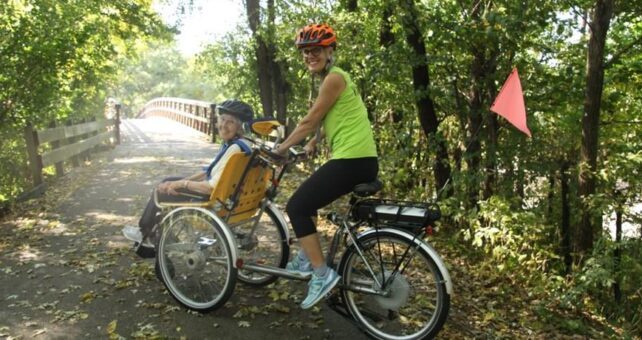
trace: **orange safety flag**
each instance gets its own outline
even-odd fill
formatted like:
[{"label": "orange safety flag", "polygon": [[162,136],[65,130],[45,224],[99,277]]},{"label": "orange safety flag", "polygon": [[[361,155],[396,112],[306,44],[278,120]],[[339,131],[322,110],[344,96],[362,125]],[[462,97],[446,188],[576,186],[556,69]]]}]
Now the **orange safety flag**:
[{"label": "orange safety flag", "polygon": [[523,96],[522,89],[517,70],[518,69],[514,68],[501,89],[490,109],[492,111],[498,114],[508,120],[508,122],[527,135],[531,138],[531,133],[527,126],[525,106]]}]

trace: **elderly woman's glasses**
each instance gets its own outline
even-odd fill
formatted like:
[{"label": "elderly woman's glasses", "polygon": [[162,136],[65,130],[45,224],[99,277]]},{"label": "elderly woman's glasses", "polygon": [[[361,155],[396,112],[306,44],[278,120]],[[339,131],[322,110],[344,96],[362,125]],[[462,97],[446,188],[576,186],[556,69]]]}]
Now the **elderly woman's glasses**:
[{"label": "elderly woman's glasses", "polygon": [[316,47],[304,48],[300,50],[302,55],[305,57],[312,55],[314,57],[318,57],[321,53],[323,51],[323,47],[318,46],[314,46]]}]

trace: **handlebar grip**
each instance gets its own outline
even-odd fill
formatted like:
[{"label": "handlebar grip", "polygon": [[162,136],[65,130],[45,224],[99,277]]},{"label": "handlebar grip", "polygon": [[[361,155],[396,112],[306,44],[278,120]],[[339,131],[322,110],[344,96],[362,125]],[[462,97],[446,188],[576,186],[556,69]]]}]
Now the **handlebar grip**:
[{"label": "handlebar grip", "polygon": [[296,146],[293,146],[288,149],[290,157],[294,159],[295,160],[302,160],[307,158],[307,155],[304,149],[300,147]]},{"label": "handlebar grip", "polygon": [[283,156],[272,151],[273,150],[265,146],[261,146],[261,151],[269,157],[275,161],[281,163],[286,161],[287,160],[287,156]]},{"label": "handlebar grip", "polygon": [[262,153],[269,157],[272,160],[277,163],[295,162],[299,160],[302,160],[307,158],[306,152],[302,148],[294,146],[289,148],[287,156],[283,156],[274,152],[273,153],[273,149],[265,145],[261,145],[260,149]]}]

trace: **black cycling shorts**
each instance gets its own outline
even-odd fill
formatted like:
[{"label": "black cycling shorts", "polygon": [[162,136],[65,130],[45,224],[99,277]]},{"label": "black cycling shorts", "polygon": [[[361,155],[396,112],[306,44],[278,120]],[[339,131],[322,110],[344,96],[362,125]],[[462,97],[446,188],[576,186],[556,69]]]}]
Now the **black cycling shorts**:
[{"label": "black cycling shorts", "polygon": [[301,238],[316,233],[315,219],[318,210],[353,190],[356,185],[373,181],[377,178],[378,162],[376,157],[366,157],[368,158],[344,159],[330,160],[322,166],[305,181],[300,186],[290,199],[286,207],[286,211],[292,224],[296,237]]}]

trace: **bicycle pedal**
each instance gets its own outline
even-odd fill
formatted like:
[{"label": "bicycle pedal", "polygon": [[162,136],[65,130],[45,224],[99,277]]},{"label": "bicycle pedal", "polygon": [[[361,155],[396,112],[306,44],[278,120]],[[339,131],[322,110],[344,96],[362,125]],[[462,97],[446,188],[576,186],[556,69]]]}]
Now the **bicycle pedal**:
[{"label": "bicycle pedal", "polygon": [[347,309],[345,305],[337,294],[333,294],[327,299],[326,300],[326,304],[334,311],[338,314],[350,320],[354,321]]},{"label": "bicycle pedal", "polygon": [[328,303],[329,304],[333,304],[337,305],[342,304],[341,301],[339,294],[335,291],[334,290],[327,293],[324,298]]}]

